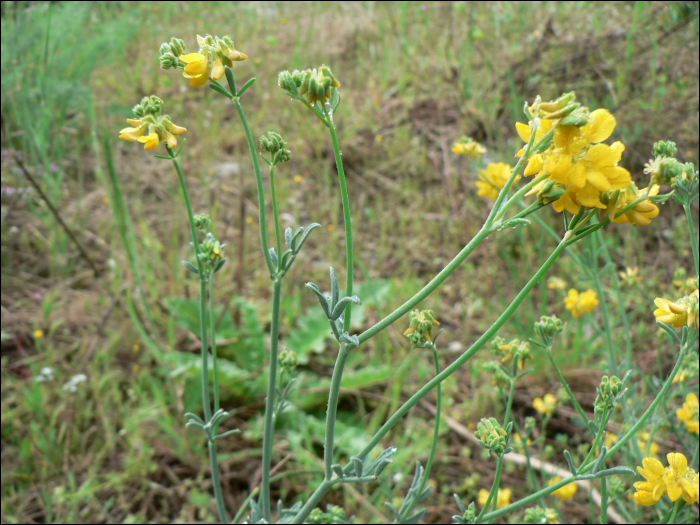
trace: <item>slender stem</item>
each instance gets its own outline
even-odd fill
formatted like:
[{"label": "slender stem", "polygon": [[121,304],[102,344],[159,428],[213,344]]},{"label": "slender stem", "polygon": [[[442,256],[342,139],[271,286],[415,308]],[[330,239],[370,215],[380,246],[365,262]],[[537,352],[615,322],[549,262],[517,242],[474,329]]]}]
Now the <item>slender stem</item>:
[{"label": "slender stem", "polygon": [[309,498],[294,518],[292,523],[297,524],[302,524],[314,508],[316,508],[318,504],[328,491],[332,487],[334,483],[326,479],[323,481]]},{"label": "slender stem", "polygon": [[587,424],[589,420],[587,415],[578,402],[572,392],[568,384],[564,378],[561,372],[554,359],[551,346],[547,346],[546,351],[547,355],[562,385],[565,389],[570,399],[581,416],[585,424]]},{"label": "slender stem", "polygon": [[269,253],[269,247],[267,237],[264,188],[258,159],[252,134],[246,117],[238,97],[234,97],[233,100],[241,121],[245,130],[248,144],[254,167],[256,179],[258,198],[260,231],[263,254],[271,276],[275,276],[276,270]]},{"label": "slender stem", "polygon": [[609,501],[608,502],[607,481],[607,477],[603,477],[601,480],[601,519],[600,524],[607,524],[607,509]]},{"label": "slender stem", "polygon": [[281,282],[276,280],[273,284],[273,297],[271,327],[270,361],[264,425],[262,471],[262,483],[260,497],[260,502],[265,520],[269,523],[271,522],[270,481],[270,475],[271,459],[274,440],[274,430],[275,422],[274,418],[278,361],[278,344],[280,313],[281,291]]},{"label": "slender stem", "polygon": [[275,166],[273,163],[269,168],[270,179],[271,183],[271,190],[273,210],[276,232],[277,250],[277,254],[278,260],[281,260],[282,255],[281,246],[281,234],[279,218],[276,195],[274,174]]},{"label": "slender stem", "polygon": [[214,274],[212,273],[209,278],[210,314],[210,327],[212,350],[213,376],[214,414],[218,411],[220,407],[219,378],[219,373],[217,357],[217,353],[215,329],[214,289]]},{"label": "slender stem", "polygon": [[503,454],[498,455],[496,472],[493,484],[487,500],[479,514],[476,519],[475,523],[480,523],[484,514],[488,508],[494,499],[497,506],[497,502],[500,480],[503,463]]},{"label": "slender stem", "polygon": [[205,277],[200,277],[200,319],[201,341],[202,393],[202,398],[204,417],[204,421],[208,423],[211,417],[210,390],[209,385],[208,352],[207,305],[206,306],[207,286],[207,281]]},{"label": "slender stem", "polygon": [[217,445],[215,441],[210,441],[208,442],[212,475],[212,482],[221,522],[225,524],[229,524],[224,502],[220,479],[217,450]]},{"label": "slender stem", "polygon": [[700,265],[698,249],[698,240],[696,236],[693,221],[690,205],[684,205],[684,209],[686,213],[688,228],[690,235],[691,245],[695,264],[696,272],[696,277],[700,272]]},{"label": "slender stem", "polygon": [[[440,383],[437,387],[437,402],[433,438],[429,455],[423,475],[420,486],[408,507],[402,514],[402,518],[404,519],[410,516],[413,509],[417,503],[417,499],[422,493],[428,480],[434,460],[438,441],[441,416],[442,395]],[[432,348],[436,374],[440,373],[438,354],[434,344]]]},{"label": "slender stem", "polygon": [[[330,125],[328,127],[331,136],[337,168],[341,192],[344,216],[346,243],[346,296],[350,297],[353,293],[353,277],[354,273],[353,262],[354,255],[353,250],[353,243],[352,220],[346,180],[342,159],[342,155],[337,138],[336,129],[331,115],[329,115],[324,104],[323,111]],[[349,331],[351,319],[351,309],[352,303],[349,303],[345,310],[344,327],[344,331]]]},{"label": "slender stem", "polygon": [[506,410],[504,418],[503,428],[506,428],[509,422],[511,415],[512,406],[512,402],[514,397],[515,385],[516,382],[514,378],[511,378],[510,383],[510,387],[509,396],[507,401]]},{"label": "slender stem", "polygon": [[344,367],[350,352],[345,345],[341,343],[331,381],[327,411],[324,448],[325,477],[325,481],[331,481],[333,476],[333,472],[331,467],[333,463],[334,436],[335,426],[340,389]]},{"label": "slender stem", "polygon": [[417,293],[393,312],[358,336],[360,341],[364,342],[379,333],[407,313],[419,303],[427,297],[439,286],[440,286],[471,253],[489,234],[491,230],[484,226],[468,244],[428,283]]},{"label": "slender stem", "polygon": [[610,366],[613,374],[619,376],[617,360],[612,336],[612,330],[610,322],[610,316],[606,299],[602,288],[596,260],[595,267],[592,271],[596,288],[600,301],[605,329],[606,340],[607,342]]}]

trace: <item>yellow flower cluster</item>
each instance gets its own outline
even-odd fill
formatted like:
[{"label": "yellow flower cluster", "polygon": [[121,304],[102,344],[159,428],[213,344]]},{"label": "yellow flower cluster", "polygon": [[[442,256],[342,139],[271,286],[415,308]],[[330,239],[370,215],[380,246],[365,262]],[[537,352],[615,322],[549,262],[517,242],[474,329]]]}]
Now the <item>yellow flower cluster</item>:
[{"label": "yellow flower cluster", "polygon": [[625,286],[632,286],[640,284],[639,267],[632,268],[627,266],[626,271],[621,271],[617,273],[620,277],[621,284]]},{"label": "yellow flower cluster", "polygon": [[452,151],[457,154],[466,156],[470,158],[477,159],[487,152],[487,149],[473,139],[465,137],[461,137],[453,146]]},{"label": "yellow flower cluster", "polygon": [[547,417],[551,417],[557,409],[557,404],[558,400],[552,393],[548,393],[544,395],[544,399],[538,397],[533,400],[533,408],[541,414],[546,414]]},{"label": "yellow flower cluster", "polygon": [[634,495],[634,499],[643,506],[651,506],[656,504],[664,494],[668,494],[671,501],[675,503],[681,496],[687,504],[697,503],[699,491],[698,486],[699,479],[697,474],[693,469],[688,467],[687,458],[681,453],[670,453],[666,456],[670,467],[664,468],[663,464],[655,458],[648,457],[643,460],[643,468],[638,466],[636,470],[647,480],[635,482],[634,486],[637,491]]},{"label": "yellow flower cluster", "polygon": [[559,277],[553,276],[548,279],[547,284],[547,289],[558,290],[564,290],[566,287],[566,281]]},{"label": "yellow flower cluster", "polygon": [[[558,213],[565,209],[573,214],[577,214],[582,207],[606,209],[600,198],[602,193],[626,188],[631,182],[630,172],[617,165],[625,148],[621,142],[616,142],[612,145],[602,144],[612,133],[616,125],[615,118],[604,108],[592,112],[586,117],[580,117],[588,122],[581,126],[574,124],[566,125],[564,118],[558,118],[557,111],[564,108],[552,108],[556,111],[548,111],[549,107],[544,104],[530,108],[540,115],[541,121],[536,133],[536,141],[552,129],[554,130],[553,141],[548,149],[531,157],[525,170],[525,176],[547,174],[549,179],[566,186],[566,192],[552,204]],[[531,137],[532,126],[516,122],[516,129],[521,138],[527,143]]]},{"label": "yellow flower cluster", "polygon": [[600,302],[597,297],[597,293],[591,289],[581,293],[572,288],[565,299],[565,308],[573,313],[574,318],[578,318],[585,313],[590,313],[598,306]]},{"label": "yellow flower cluster", "polygon": [[689,433],[699,434],[699,405],[698,396],[694,393],[689,393],[686,397],[683,407],[676,411],[677,416],[686,426]]},{"label": "yellow flower cluster", "polygon": [[[475,183],[479,190],[477,195],[489,198],[494,201],[497,199],[501,189],[503,188],[510,177],[512,172],[512,167],[505,163],[490,163],[485,170],[482,170],[479,174],[479,180]],[[514,180],[515,184],[520,178],[519,174]]]},{"label": "yellow flower cluster", "polygon": [[248,58],[245,54],[235,49],[231,40],[227,37],[222,38],[209,36],[203,37],[197,34],[197,40],[200,47],[199,52],[191,53],[179,56],[179,60],[186,64],[183,73],[184,77],[190,79],[190,86],[196,87],[208,84],[209,78],[217,81],[225,75],[225,66],[233,67],[233,61],[242,61]]},{"label": "yellow flower cluster", "polygon": [[654,302],[657,308],[654,312],[656,320],[676,327],[687,326],[694,326],[696,330],[699,328],[700,320],[699,310],[700,296],[697,288],[692,293],[673,302],[664,298],[656,298]]},{"label": "yellow flower cluster", "polygon": [[518,152],[518,156],[527,155],[528,162],[524,171],[525,176],[535,176],[541,179],[526,195],[537,194],[545,204],[551,202],[557,212],[567,211],[572,214],[578,214],[582,208],[606,210],[611,221],[646,226],[659,214],[659,208],[649,200],[643,200],[619,217],[615,215],[642,197],[657,195],[660,188],[656,185],[640,190],[632,182],[630,172],[618,165],[625,147],[622,143],[604,144],[616,128],[616,121],[613,115],[605,109],[598,109],[592,112],[575,101],[575,93],[566,94],[552,102],[542,102],[538,96],[534,104],[525,110],[530,120],[529,124],[516,123],[516,129],[522,140],[528,144],[535,127],[534,145],[549,135],[553,138],[544,151],[525,152],[525,147]]},{"label": "yellow flower cluster", "polygon": [[155,96],[143,98],[141,102],[132,108],[137,119],[126,119],[130,126],[121,130],[119,138],[128,141],[137,141],[144,144],[145,150],[150,151],[158,147],[161,142],[165,142],[170,149],[175,148],[178,142],[176,136],[186,133],[187,129],[174,124],[168,115],[163,115],[164,104],[162,100]]},{"label": "yellow flower cluster", "polygon": [[[554,491],[553,495],[560,499],[562,501],[567,501],[572,499],[577,492],[577,488],[576,484],[572,482]],[[551,486],[559,482],[563,479],[557,475],[549,480],[548,486]]]},{"label": "yellow flower cluster", "polygon": [[[511,504],[512,490],[509,488],[499,488],[497,500],[497,509],[499,509],[507,506]],[[490,492],[485,489],[480,489],[478,496],[478,500],[479,504],[483,507],[487,502]]]}]

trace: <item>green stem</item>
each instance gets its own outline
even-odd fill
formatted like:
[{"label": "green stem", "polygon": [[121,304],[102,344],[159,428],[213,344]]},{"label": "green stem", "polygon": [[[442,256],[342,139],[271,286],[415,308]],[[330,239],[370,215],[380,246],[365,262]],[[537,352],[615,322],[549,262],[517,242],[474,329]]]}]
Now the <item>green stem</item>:
[{"label": "green stem", "polygon": [[[512,315],[527,295],[566,248],[570,242],[567,237],[561,242],[542,266],[488,330],[466,351],[455,361],[422,387],[394,413],[372,438],[370,442],[357,456],[366,457],[381,440],[396,424],[404,415],[434,388],[457,370],[482,348],[484,344],[491,339]],[[344,469],[346,473],[350,473],[352,467],[349,463]]]},{"label": "green stem", "polygon": [[282,255],[281,246],[281,232],[279,218],[276,195],[274,174],[275,164],[270,165],[269,171],[271,184],[271,190],[273,210],[276,232],[277,250],[277,254],[278,260],[281,260]]},{"label": "green stem", "polygon": [[607,477],[602,477],[601,480],[601,524],[607,524],[607,510],[608,504],[607,481]]},{"label": "green stem", "polygon": [[215,441],[208,441],[210,458],[212,474],[212,482],[221,522],[225,524],[229,523],[224,503],[220,479],[217,450],[217,446]]},{"label": "green stem", "polygon": [[325,481],[331,481],[333,476],[332,466],[333,462],[334,436],[337,408],[343,372],[350,350],[347,350],[346,345],[341,343],[331,381],[327,411],[324,448],[325,477]]},{"label": "green stem", "polygon": [[450,276],[456,269],[489,234],[492,230],[484,226],[468,244],[427,284],[422,289],[393,312],[358,336],[360,341],[364,342],[379,333],[407,313],[428,296]]},{"label": "green stem", "polygon": [[497,463],[497,467],[493,484],[487,500],[475,521],[475,523],[480,523],[484,514],[490,505],[493,500],[497,506],[497,502],[500,480],[502,471],[503,461],[503,456],[502,454],[498,456]]},{"label": "green stem", "polygon": [[333,485],[333,482],[325,479],[317,488],[302,507],[295,517],[292,523],[297,524],[302,524],[314,508],[315,509],[321,500]]},{"label": "green stem", "polygon": [[246,133],[246,136],[254,167],[256,179],[259,211],[259,223],[262,247],[266,263],[272,279],[275,280],[276,270],[269,253],[269,247],[267,238],[264,188],[258,159],[252,134],[246,117],[238,97],[234,97],[233,100],[237,111]]},{"label": "green stem", "polygon": [[260,497],[260,502],[265,520],[271,524],[270,477],[271,460],[274,440],[274,433],[275,421],[274,417],[278,363],[278,344],[280,313],[281,291],[281,282],[276,280],[273,284],[273,297],[271,327],[270,361],[264,425],[262,469],[262,483]]},{"label": "green stem", "polygon": [[516,381],[515,378],[511,378],[510,383],[510,389],[506,407],[506,410],[504,418],[503,428],[506,428],[509,422],[511,415],[512,406],[512,402],[514,397],[515,385]]},{"label": "green stem", "polygon": [[546,350],[547,355],[562,385],[565,389],[570,399],[581,416],[585,424],[587,424],[589,420],[587,415],[578,402],[572,392],[568,384],[564,378],[561,372],[554,359],[551,346],[548,346]]},{"label": "green stem", "polygon": [[215,413],[219,410],[220,406],[219,379],[219,373],[217,355],[215,328],[214,290],[214,274],[212,273],[209,278],[210,314],[210,329],[212,344],[213,379],[214,412]]},{"label": "green stem", "polygon": [[597,261],[595,264],[596,268],[592,271],[597,292],[600,299],[602,314],[604,322],[606,339],[608,348],[609,360],[612,373],[616,376],[619,375],[616,355],[612,338],[612,330],[610,322],[610,316],[607,304],[607,301],[605,297],[597,268]]},{"label": "green stem", "polygon": [[[423,491],[428,480],[435,457],[439,433],[441,414],[442,396],[440,383],[437,387],[437,404],[435,417],[434,432],[429,456],[422,479],[421,484],[416,493],[416,497],[414,497],[406,510],[402,514],[403,519],[409,517],[413,509],[417,503],[417,498]],[[438,354],[434,344],[432,348],[436,374],[440,373]]]},{"label": "green stem", "polygon": [[[354,263],[352,221],[346,179],[342,160],[342,156],[337,137],[335,125],[332,118],[328,113],[324,104],[323,111],[330,125],[328,127],[331,136],[337,168],[341,192],[343,208],[346,240],[346,269],[347,273],[345,294],[349,297],[353,295],[353,287]],[[349,331],[351,319],[351,303],[345,308],[344,331]]]},{"label": "green stem", "polygon": [[691,213],[690,204],[684,205],[684,209],[686,213],[688,228],[690,234],[691,244],[695,265],[696,271],[696,276],[700,274],[700,265],[698,249],[698,240],[696,236],[693,222],[693,218]]}]

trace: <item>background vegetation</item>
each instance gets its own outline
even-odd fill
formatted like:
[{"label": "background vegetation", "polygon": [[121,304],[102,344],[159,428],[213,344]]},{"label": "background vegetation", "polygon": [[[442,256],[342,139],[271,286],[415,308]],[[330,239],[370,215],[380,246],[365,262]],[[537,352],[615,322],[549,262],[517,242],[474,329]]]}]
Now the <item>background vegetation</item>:
[{"label": "background vegetation", "polygon": [[[254,182],[244,133],[227,102],[207,89],[189,88],[178,73],[158,70],[158,46],[174,35],[196,48],[195,34],[229,35],[250,60],[235,65],[237,77],[259,79],[244,98],[255,136],[274,128],[288,140],[293,160],[277,171],[282,217],[290,225],[320,223],[284,284],[281,346],[299,353],[300,387],[278,427],[273,464],[279,463],[274,495],[288,505],[318,480],[327,389],[335,353],[325,321],[304,282],[327,282],[327,266],[341,267],[344,260],[342,214],[332,150],[321,126],[276,87],[277,71],[328,64],[342,84],[343,102],[337,121],[355,221],[357,266],[363,303],[354,328],[361,331],[416,291],[474,235],[490,206],[475,194],[476,173],[449,149],[461,134],[476,138],[489,149],[485,162],[511,162],[520,144],[513,123],[523,121],[522,104],[540,94],[547,100],[572,89],[589,108],[607,107],[619,121],[613,138],[627,144],[622,163],[638,181],[655,140],[676,140],[681,161],[698,162],[698,2],[402,2],[286,3],[2,2],[2,522],[209,522],[215,520],[202,433],[184,427],[183,412],[199,408],[196,283],[180,263],[189,253],[187,224],[172,167],[131,144],[115,140],[133,104],[151,93],[163,98],[173,121],[188,128],[184,165],[196,212],[210,212],[217,237],[226,241],[229,261],[220,280],[217,339],[224,359],[221,405],[235,415],[224,426],[244,431],[219,443],[226,504],[234,513],[258,483],[270,289],[260,250]],[[481,247],[422,307],[434,309],[443,329],[441,357],[443,364],[482,333],[555,243],[536,226],[505,232]],[[639,266],[643,284],[623,289],[625,305],[616,304],[611,271],[606,274],[614,328],[625,310],[632,326],[631,345],[638,367],[650,377],[668,372],[675,358],[654,324],[652,299],[668,291],[675,269],[693,267],[682,208],[669,202],[649,228],[613,226],[605,238],[616,270]],[[503,410],[503,399],[479,364],[494,360],[487,350],[443,384],[446,409],[425,522],[443,522],[456,512],[452,491],[469,501],[492,481],[494,465],[469,438],[478,418]],[[351,355],[343,384],[337,436],[340,453],[356,453],[389,414],[433,372],[429,355],[410,349],[402,333],[407,323],[398,323]],[[557,360],[584,408],[591,411],[604,353],[600,313],[575,321],[563,307],[564,291],[548,290],[543,282],[501,335],[527,340],[540,313],[554,313],[569,322],[557,349]],[[404,497],[416,460],[425,461],[431,435],[433,395],[390,435],[398,449],[394,464],[374,487],[336,489],[327,501],[341,503],[360,520],[383,521],[387,513],[382,502]],[[560,448],[580,445],[573,407],[565,403],[535,445],[544,459],[563,464]],[[543,357],[536,357],[533,373],[519,383],[514,405],[517,421],[535,413],[531,402],[558,383]],[[591,507],[589,495],[581,492],[559,508],[568,521],[587,521]],[[508,463],[501,486],[514,488],[514,500],[528,493],[525,470]],[[570,257],[564,257],[550,273],[579,288],[589,288]],[[678,449],[676,435],[668,431],[657,436],[662,454]],[[86,253],[81,254],[45,202],[51,202]],[[74,392],[63,387],[77,373],[88,377]],[[558,229],[560,217],[545,209],[544,220]],[[156,359],[151,338],[165,351],[166,359]],[[119,179],[110,178],[106,162],[111,156]],[[36,381],[43,367],[54,369],[46,381]],[[640,382],[639,398],[655,386]]]}]

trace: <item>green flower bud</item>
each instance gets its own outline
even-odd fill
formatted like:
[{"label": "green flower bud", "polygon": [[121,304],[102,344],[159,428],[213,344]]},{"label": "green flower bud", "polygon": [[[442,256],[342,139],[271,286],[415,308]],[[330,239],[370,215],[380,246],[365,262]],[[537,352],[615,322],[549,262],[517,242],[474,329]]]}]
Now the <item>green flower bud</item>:
[{"label": "green flower bud", "polygon": [[208,269],[212,269],[220,261],[224,259],[224,255],[223,251],[224,245],[214,238],[213,234],[209,232],[204,240],[199,246],[199,252],[198,257],[203,263],[207,264]]},{"label": "green flower bud", "polygon": [[164,108],[164,104],[163,100],[152,94],[150,97],[144,97],[140,103],[133,107],[133,111],[137,118],[142,118],[148,115],[158,116],[161,115]]},{"label": "green flower bud", "polygon": [[292,351],[282,350],[279,355],[279,360],[281,371],[294,372],[299,364],[299,362],[296,353]]},{"label": "green flower bud", "polygon": [[525,423],[524,427],[525,433],[526,435],[530,433],[535,427],[537,423],[536,419],[532,417],[529,416],[525,418]]},{"label": "green flower bud", "polygon": [[441,324],[434,318],[432,310],[414,310],[409,313],[409,328],[404,332],[404,336],[407,336],[414,346],[421,347],[433,342],[432,326]]},{"label": "green flower bud", "polygon": [[177,68],[179,63],[179,59],[170,53],[165,54],[160,54],[159,60],[160,68],[164,70],[172,69]]},{"label": "green flower bud", "polygon": [[594,411],[596,414],[606,409],[609,411],[617,405],[619,401],[626,391],[623,387],[622,381],[616,376],[609,377],[607,376],[602,376],[599,388],[597,389],[598,393],[596,398]]},{"label": "green flower bud", "polygon": [[655,157],[662,156],[671,157],[675,157],[677,153],[677,148],[675,142],[671,141],[660,141],[653,144],[653,154]]},{"label": "green flower bud", "polygon": [[285,71],[280,72],[278,78],[278,85],[291,97],[296,98],[300,96],[300,89],[303,84],[303,73],[297,70],[293,72]]},{"label": "green flower bud", "polygon": [[545,346],[550,347],[553,340],[554,335],[562,331],[564,326],[564,323],[554,315],[550,316],[542,316],[539,321],[535,323],[535,330],[542,340]]},{"label": "green flower bud", "polygon": [[544,205],[549,204],[554,201],[560,198],[566,191],[566,186],[554,180],[547,180],[541,189],[537,193],[537,197]]},{"label": "green flower bud", "polygon": [[571,113],[567,116],[563,117],[559,122],[559,126],[572,126],[581,127],[589,123],[589,112],[588,108],[584,107],[578,107]]},{"label": "green flower bud", "polygon": [[554,509],[549,508],[537,507],[525,509],[524,523],[531,524],[553,524],[560,523],[557,513]]},{"label": "green flower bud", "polygon": [[493,453],[500,455],[505,453],[507,445],[507,433],[501,426],[495,418],[482,418],[477,426],[477,432],[474,434],[480,439],[480,444],[489,450],[489,456]]},{"label": "green flower bud", "polygon": [[551,113],[561,110],[570,105],[575,99],[575,93],[573,91],[562,95],[554,101],[549,102],[539,103],[539,109],[544,112]]},{"label": "green flower bud", "polygon": [[211,226],[211,220],[209,214],[199,214],[194,216],[194,221],[195,227],[203,231],[209,229]]}]

